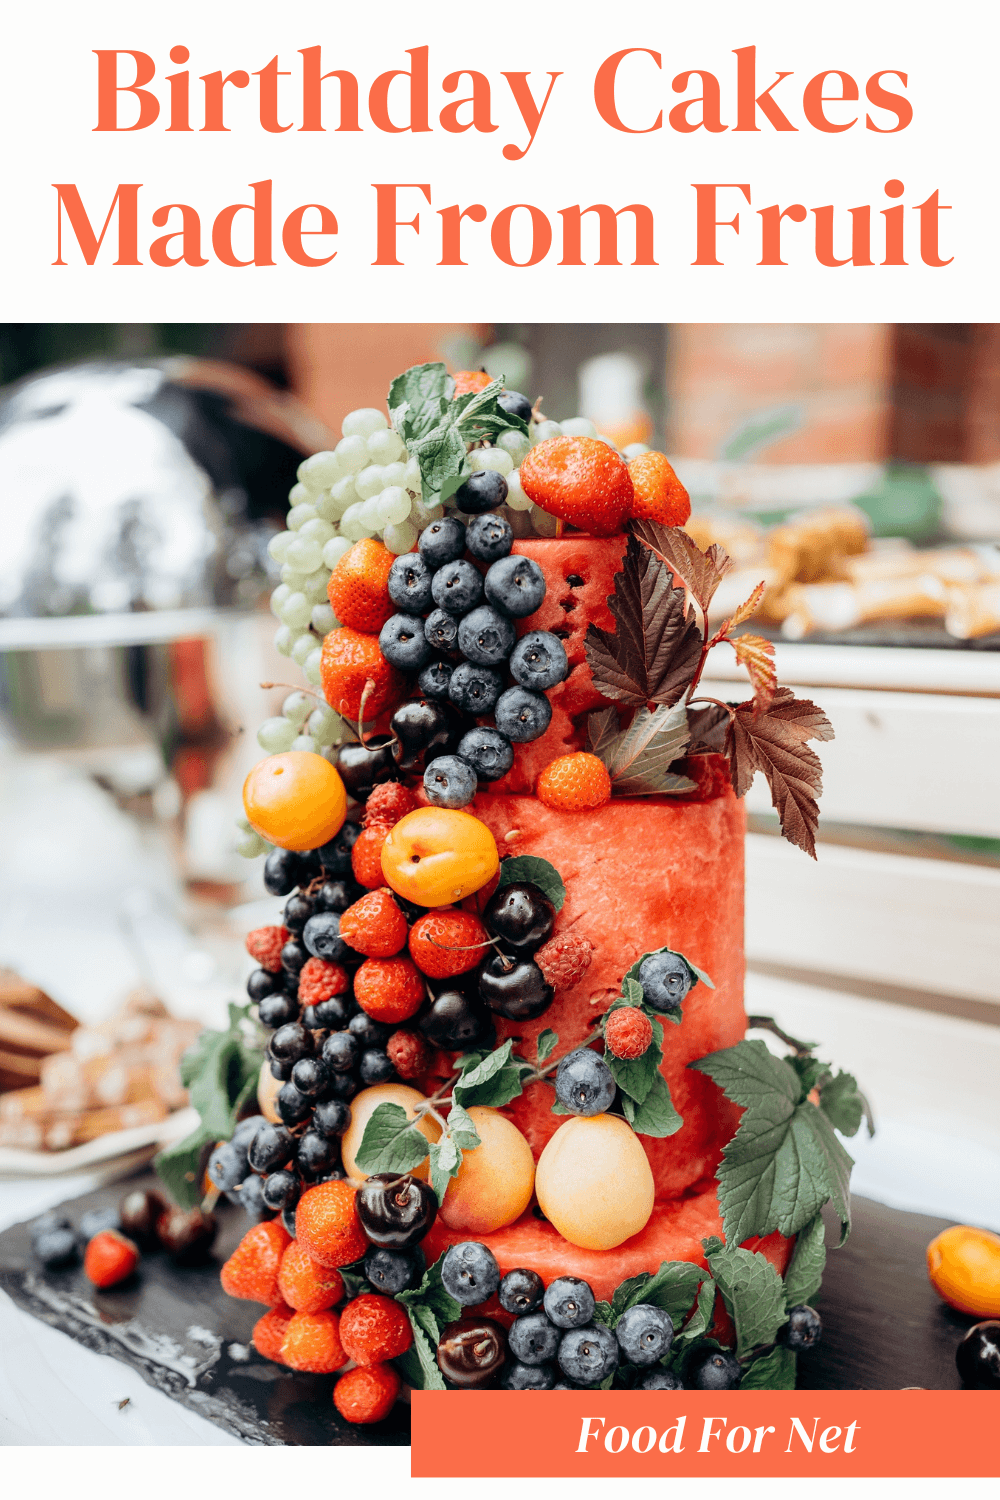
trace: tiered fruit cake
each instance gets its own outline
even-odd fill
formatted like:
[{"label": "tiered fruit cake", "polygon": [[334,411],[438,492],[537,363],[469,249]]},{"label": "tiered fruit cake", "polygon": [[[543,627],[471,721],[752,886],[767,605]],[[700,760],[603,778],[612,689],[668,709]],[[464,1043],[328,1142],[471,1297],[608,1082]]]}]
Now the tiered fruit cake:
[{"label": "tiered fruit cake", "polygon": [[[339,449],[306,461],[290,519],[298,553],[329,550],[328,602],[293,652],[317,681],[313,709],[299,692],[285,705],[291,740],[273,719],[260,736],[276,753],[253,769],[244,791],[248,853],[267,843],[266,888],[286,900],[282,925],[252,932],[249,995],[270,1038],[257,1097],[265,1118],[213,1154],[208,1176],[259,1219],[223,1272],[227,1290],[267,1303],[256,1346],[295,1368],[341,1371],[333,1399],[349,1421],[379,1421],[405,1381],[412,1385],[543,1389],[616,1384],[661,1388],[792,1387],[796,1354],[819,1336],[814,1298],[825,1258],[821,1209],[830,1200],[847,1233],[850,1159],[836,1135],[856,1132],[864,1107],[854,1084],[763,1019],[791,1050],[784,1058],[744,1034],[742,797],[758,769],[767,777],[785,835],[813,854],[820,764],[806,741],[833,735],[821,710],[776,685],[770,643],[740,631],[761,591],[710,637],[706,607],[729,562],[718,546],[702,553],[683,529],[689,500],[662,454],[619,452],[578,421],[561,433],[500,382],[425,365],[393,382],[389,413],[352,413]],[[754,697],[731,706],[698,695],[708,650],[725,644],[748,669]],[[360,459],[385,452],[395,484],[379,486]],[[323,748],[339,721],[342,743]]]}]

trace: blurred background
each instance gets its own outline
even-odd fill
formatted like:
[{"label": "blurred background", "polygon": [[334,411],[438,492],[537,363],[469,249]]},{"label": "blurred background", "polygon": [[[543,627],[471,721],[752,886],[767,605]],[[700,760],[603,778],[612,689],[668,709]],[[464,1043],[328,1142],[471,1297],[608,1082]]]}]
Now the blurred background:
[{"label": "blurred background", "polygon": [[[697,540],[722,542],[736,561],[731,608],[763,577],[768,589],[752,628],[776,640],[779,679],[823,704],[838,733],[823,754],[825,786],[816,866],[779,838],[765,786],[750,790],[747,895],[748,1010],[772,1014],[860,1076],[881,1115],[876,1143],[854,1142],[859,1189],[901,1207],[1000,1221],[1000,1135],[994,1113],[1000,1030],[1000,334],[998,325],[785,324],[584,324],[0,325],[0,484],[5,522],[0,564],[0,1132],[0,1173],[19,1151],[45,1149],[45,1129],[11,1128],[2,1103],[37,1082],[76,1022],[97,1027],[131,995],[154,996],[174,1021],[220,1024],[248,969],[242,934],[277,914],[254,862],[233,851],[242,780],[261,752],[255,730],[302,681],[300,669],[275,651],[268,599],[279,573],[268,553],[302,457],[336,444],[347,411],[383,404],[391,378],[411,364],[442,358],[452,370],[483,367],[542,404],[547,419],[587,416],[620,447],[643,442],[667,452],[692,495]],[[734,662],[711,663],[707,692],[732,699],[748,691]],[[178,1102],[146,1090],[151,1128]]]}]

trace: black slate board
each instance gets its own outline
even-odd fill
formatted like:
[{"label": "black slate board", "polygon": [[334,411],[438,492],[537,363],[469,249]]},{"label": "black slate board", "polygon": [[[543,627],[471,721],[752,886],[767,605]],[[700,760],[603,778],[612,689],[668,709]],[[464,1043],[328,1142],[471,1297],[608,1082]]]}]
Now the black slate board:
[{"label": "black slate board", "polygon": [[[219,1205],[220,1234],[211,1259],[201,1266],[179,1269],[161,1254],[145,1257],[138,1275],[118,1289],[97,1293],[78,1267],[44,1273],[31,1253],[27,1226],[15,1226],[0,1235],[0,1285],[21,1308],[97,1351],[126,1361],[152,1385],[248,1443],[262,1445],[409,1445],[409,1409],[401,1402],[386,1423],[361,1428],[342,1422],[331,1402],[334,1377],[294,1373],[259,1357],[249,1343],[251,1328],[264,1309],[226,1297],[219,1282],[218,1268],[246,1229],[246,1218],[236,1207]],[[843,1249],[830,1251],[819,1305],[824,1321],[824,1340],[815,1352],[799,1360],[799,1389],[954,1389],[960,1386],[953,1356],[960,1337],[976,1319],[955,1313],[940,1302],[926,1278],[925,1246],[949,1221],[896,1211],[856,1196],[853,1233]],[[87,1209],[117,1204],[121,1185],[98,1190],[65,1206],[75,1224]],[[137,1187],[155,1186],[152,1176],[135,1181]],[[832,1224],[827,1240],[836,1243]]]}]

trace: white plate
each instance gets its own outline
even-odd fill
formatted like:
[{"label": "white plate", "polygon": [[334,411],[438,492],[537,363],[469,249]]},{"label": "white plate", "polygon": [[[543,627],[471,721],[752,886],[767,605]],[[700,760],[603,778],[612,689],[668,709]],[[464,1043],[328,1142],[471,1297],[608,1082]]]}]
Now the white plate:
[{"label": "white plate", "polygon": [[106,1134],[84,1144],[61,1151],[33,1151],[0,1147],[0,1179],[49,1178],[102,1168],[116,1169],[108,1173],[109,1178],[124,1171],[134,1170],[150,1159],[163,1145],[181,1139],[195,1129],[199,1118],[196,1109],[186,1107],[155,1123]]}]

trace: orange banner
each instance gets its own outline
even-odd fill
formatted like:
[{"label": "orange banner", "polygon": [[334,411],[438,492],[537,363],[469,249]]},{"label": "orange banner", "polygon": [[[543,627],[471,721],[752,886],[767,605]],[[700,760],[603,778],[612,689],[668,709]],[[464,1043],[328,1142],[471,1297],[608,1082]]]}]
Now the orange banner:
[{"label": "orange banner", "polygon": [[411,1470],[413,1477],[733,1476],[788,1477],[990,1477],[1000,1474],[997,1436],[1000,1396],[989,1391],[851,1391],[710,1393],[696,1392],[425,1392],[413,1392]]}]

